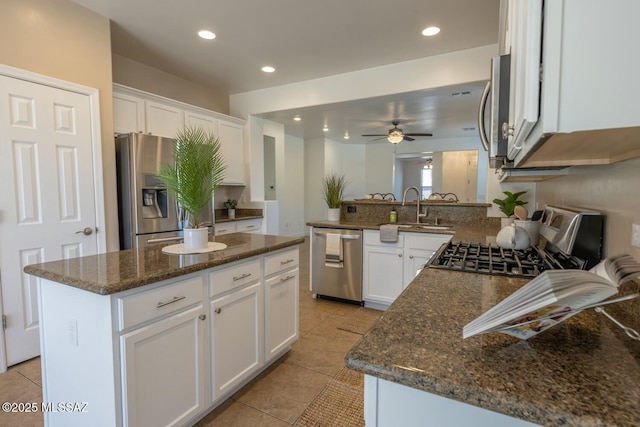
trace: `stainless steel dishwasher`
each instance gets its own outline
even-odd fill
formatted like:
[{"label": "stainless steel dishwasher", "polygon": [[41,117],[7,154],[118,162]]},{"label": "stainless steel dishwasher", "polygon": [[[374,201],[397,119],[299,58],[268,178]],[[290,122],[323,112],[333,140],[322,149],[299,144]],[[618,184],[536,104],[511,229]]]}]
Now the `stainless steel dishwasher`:
[{"label": "stainless steel dishwasher", "polygon": [[312,235],[311,250],[312,263],[311,270],[311,288],[316,297],[323,297],[363,305],[362,290],[362,252],[363,248],[362,235],[362,230],[348,229],[318,228],[314,226]]}]

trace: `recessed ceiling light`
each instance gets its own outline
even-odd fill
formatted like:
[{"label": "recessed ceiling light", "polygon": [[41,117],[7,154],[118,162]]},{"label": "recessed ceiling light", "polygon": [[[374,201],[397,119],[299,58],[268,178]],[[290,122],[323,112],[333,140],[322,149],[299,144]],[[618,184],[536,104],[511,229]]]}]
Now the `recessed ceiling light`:
[{"label": "recessed ceiling light", "polygon": [[350,138],[348,132],[345,132],[344,139],[347,140]]},{"label": "recessed ceiling light", "polygon": [[328,126],[326,125],[325,124],[322,130],[325,132],[328,132],[329,130]]},{"label": "recessed ceiling light", "polygon": [[294,121],[301,121],[301,117],[298,115],[297,114],[294,118]]},{"label": "recessed ceiling light", "polygon": [[423,30],[422,33],[425,36],[433,36],[439,33],[440,32],[440,28],[433,26],[429,27],[428,27]]},{"label": "recessed ceiling light", "polygon": [[275,68],[271,66],[263,66],[262,69],[262,71],[267,73],[271,73],[275,71]]},{"label": "recessed ceiling light", "polygon": [[212,40],[216,38],[216,36],[213,32],[206,30],[202,30],[198,32],[199,37],[204,38],[202,39]]}]

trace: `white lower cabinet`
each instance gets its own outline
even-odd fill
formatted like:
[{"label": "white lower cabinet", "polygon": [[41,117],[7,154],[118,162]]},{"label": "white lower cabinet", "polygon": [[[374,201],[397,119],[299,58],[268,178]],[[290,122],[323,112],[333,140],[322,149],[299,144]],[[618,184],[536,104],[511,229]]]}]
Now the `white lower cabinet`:
[{"label": "white lower cabinet", "polygon": [[43,402],[87,402],[84,412],[48,412],[44,414],[45,427],[180,426],[192,425],[287,351],[298,336],[298,250],[296,246],[241,260],[112,295],[102,295],[39,278],[39,293],[43,298],[38,307],[42,328]]},{"label": "white lower cabinet", "polygon": [[364,419],[366,427],[424,426],[455,427],[461,426],[488,427],[533,427],[535,424],[503,414],[433,394],[417,389],[368,375],[364,376]]},{"label": "white lower cabinet", "polygon": [[205,399],[206,387],[205,338],[206,324],[203,304],[201,304],[170,317],[135,330],[121,336],[121,375],[123,399],[124,426],[163,426],[184,424],[205,409],[209,404]]},{"label": "white lower cabinet", "polygon": [[447,242],[451,239],[451,235],[443,234],[419,233],[400,233],[397,242],[388,243],[380,242],[379,230],[363,230],[363,296],[366,306],[377,308],[384,308],[389,306],[411,282],[424,265],[443,243]]},{"label": "white lower cabinet", "polygon": [[212,401],[216,401],[239,384],[259,368],[262,363],[262,356],[263,294],[262,283],[258,282],[210,301],[211,322],[212,386]]}]

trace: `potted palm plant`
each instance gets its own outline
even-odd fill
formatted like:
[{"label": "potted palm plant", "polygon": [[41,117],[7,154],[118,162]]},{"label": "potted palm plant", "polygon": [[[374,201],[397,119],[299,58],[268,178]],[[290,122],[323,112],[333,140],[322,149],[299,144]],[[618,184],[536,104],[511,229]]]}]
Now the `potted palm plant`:
[{"label": "potted palm plant", "polygon": [[159,173],[159,179],[166,185],[168,190],[174,197],[179,206],[185,214],[184,243],[186,249],[202,249],[207,247],[208,237],[208,228],[201,221],[201,216],[204,208],[211,202],[214,190],[222,183],[226,166],[223,159],[219,139],[212,134],[199,127],[186,127],[175,136],[176,144],[174,148],[174,158],[175,164],[163,166]]},{"label": "potted palm plant", "polygon": [[328,221],[339,221],[340,217],[340,209],[347,181],[344,175],[340,175],[336,173],[329,174],[323,178],[322,185],[323,196],[328,208]]}]

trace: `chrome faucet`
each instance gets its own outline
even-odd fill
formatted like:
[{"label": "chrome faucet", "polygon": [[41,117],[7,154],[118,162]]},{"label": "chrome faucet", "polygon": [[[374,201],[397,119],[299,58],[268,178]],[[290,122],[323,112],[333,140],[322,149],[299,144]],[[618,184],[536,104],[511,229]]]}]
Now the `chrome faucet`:
[{"label": "chrome faucet", "polygon": [[416,223],[420,223],[420,217],[423,217],[427,215],[425,214],[421,214],[420,211],[420,205],[421,195],[420,191],[417,187],[413,186],[411,187],[407,187],[404,191],[402,201],[402,206],[404,206],[405,205],[407,192],[412,189],[416,191],[417,197],[417,204]]}]

